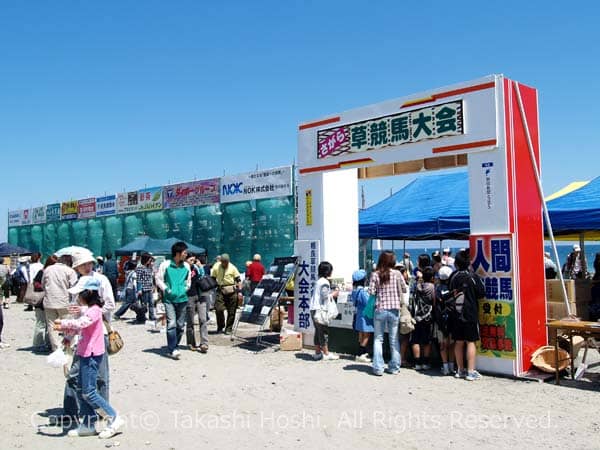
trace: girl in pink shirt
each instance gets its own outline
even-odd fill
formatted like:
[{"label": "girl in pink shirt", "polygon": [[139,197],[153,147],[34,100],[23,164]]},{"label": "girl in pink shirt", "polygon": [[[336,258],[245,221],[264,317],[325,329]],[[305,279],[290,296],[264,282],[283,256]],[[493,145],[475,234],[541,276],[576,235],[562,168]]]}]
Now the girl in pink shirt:
[{"label": "girl in pink shirt", "polygon": [[98,393],[97,388],[98,369],[105,351],[102,315],[103,302],[99,295],[100,281],[90,276],[83,276],[73,288],[69,289],[70,294],[79,294],[78,300],[81,307],[80,315],[75,319],[56,319],[54,328],[69,334],[75,334],[79,333],[81,337],[78,343],[76,352],[80,359],[79,384],[81,388],[80,397],[80,404],[81,422],[78,428],[69,431],[68,435],[72,437],[96,435],[95,424],[99,415],[108,420],[108,426],[100,433],[99,438],[108,438],[114,436],[122,425],[124,421],[107,401]]}]

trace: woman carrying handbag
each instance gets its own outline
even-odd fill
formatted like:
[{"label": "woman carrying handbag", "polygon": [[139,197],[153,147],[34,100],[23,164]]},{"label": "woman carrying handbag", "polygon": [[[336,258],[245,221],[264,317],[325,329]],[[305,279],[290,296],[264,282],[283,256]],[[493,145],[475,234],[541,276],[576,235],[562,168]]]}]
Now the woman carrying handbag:
[{"label": "woman carrying handbag", "polygon": [[323,360],[338,360],[339,356],[328,351],[328,311],[330,302],[337,298],[339,291],[336,289],[332,292],[329,280],[332,274],[333,268],[329,262],[323,261],[318,265],[318,273],[319,279],[315,285],[310,304],[310,311],[315,330],[314,340],[315,350],[313,357],[316,361]]}]

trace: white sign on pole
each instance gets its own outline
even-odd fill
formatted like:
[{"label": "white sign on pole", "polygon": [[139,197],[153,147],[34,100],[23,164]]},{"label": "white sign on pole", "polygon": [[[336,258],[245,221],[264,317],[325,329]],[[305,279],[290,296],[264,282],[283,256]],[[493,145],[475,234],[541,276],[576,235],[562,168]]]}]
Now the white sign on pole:
[{"label": "white sign on pole", "polygon": [[310,300],[312,296],[314,286],[318,278],[318,265],[320,261],[320,244],[318,240],[303,240],[294,242],[294,255],[298,257],[298,266],[295,278],[294,313],[294,326],[296,331],[300,331],[304,333],[313,333],[314,328],[310,314]]},{"label": "white sign on pole", "polygon": [[226,203],[287,196],[292,195],[292,166],[282,167],[241,174],[230,176],[225,176],[221,178],[221,202]]}]

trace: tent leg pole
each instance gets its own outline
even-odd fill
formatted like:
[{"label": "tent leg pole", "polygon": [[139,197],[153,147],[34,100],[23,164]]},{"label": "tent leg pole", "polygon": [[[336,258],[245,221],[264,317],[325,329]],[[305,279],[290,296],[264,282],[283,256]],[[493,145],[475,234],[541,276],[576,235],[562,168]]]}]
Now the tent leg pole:
[{"label": "tent leg pole", "polygon": [[[531,161],[533,167],[539,195],[542,203],[545,220],[552,246],[555,259],[557,263],[557,268],[561,267],[552,227],[550,220],[541,182],[539,169],[536,161],[528,123],[524,109],[518,82],[513,82],[522,121],[525,133]],[[567,310],[568,316],[572,316],[569,301],[567,294],[564,278],[561,270],[558,271],[561,282],[563,297]]]}]

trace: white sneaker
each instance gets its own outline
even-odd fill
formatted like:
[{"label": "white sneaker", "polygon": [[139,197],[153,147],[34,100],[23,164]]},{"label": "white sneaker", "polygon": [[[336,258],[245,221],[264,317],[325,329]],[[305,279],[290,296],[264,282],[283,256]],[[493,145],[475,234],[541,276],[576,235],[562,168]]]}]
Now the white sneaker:
[{"label": "white sneaker", "polygon": [[415,366],[415,370],[418,371],[424,370],[423,367],[424,366],[420,364],[416,364]]},{"label": "white sneaker", "polygon": [[338,360],[339,358],[340,357],[336,354],[329,352],[331,353],[325,354],[323,356],[323,360],[327,361]]},{"label": "white sneaker", "polygon": [[181,352],[178,350],[174,350],[170,355],[173,359],[178,360],[179,360],[181,356]]},{"label": "white sneaker", "polygon": [[371,360],[366,352],[365,354],[360,355],[355,358],[355,361],[369,363],[371,362]]},{"label": "white sneaker", "polygon": [[465,378],[465,380],[470,381],[475,381],[480,380],[483,378],[481,374],[477,371],[475,370],[471,372],[468,372]]},{"label": "white sneaker", "polygon": [[318,361],[323,359],[323,353],[316,353],[312,355],[313,359],[313,360]]},{"label": "white sneaker", "polygon": [[432,367],[428,364],[423,364],[422,366],[422,370],[430,370],[431,368]]},{"label": "white sneaker", "polygon": [[441,370],[441,374],[445,376],[450,375],[450,370],[448,366],[443,366]]},{"label": "white sneaker", "polygon": [[81,425],[79,425],[79,427],[75,429],[69,430],[67,434],[68,437],[83,437],[96,435],[97,433],[94,428],[85,427]]},{"label": "white sneaker", "polygon": [[112,421],[109,426],[100,432],[99,437],[101,439],[107,439],[113,437],[118,431],[125,423],[124,419],[117,415]]},{"label": "white sneaker", "polygon": [[10,346],[10,344],[2,342],[0,342],[0,349],[9,348]]}]

